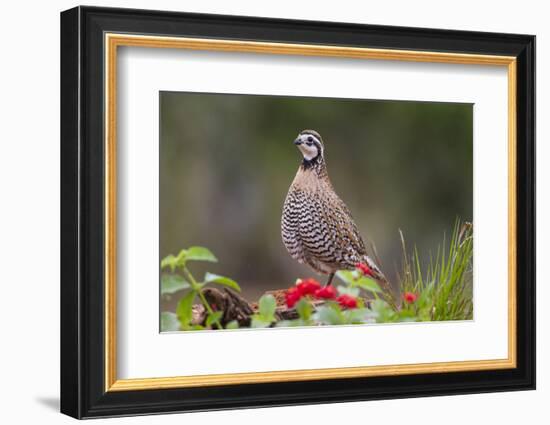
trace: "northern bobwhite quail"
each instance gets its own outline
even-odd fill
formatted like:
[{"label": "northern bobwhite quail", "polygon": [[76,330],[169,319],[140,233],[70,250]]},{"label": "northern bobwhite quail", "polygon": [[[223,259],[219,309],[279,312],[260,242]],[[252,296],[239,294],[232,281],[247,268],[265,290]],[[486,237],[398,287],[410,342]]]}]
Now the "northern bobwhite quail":
[{"label": "northern bobwhite quail", "polygon": [[324,155],[324,147],[320,134],[312,130],[303,130],[293,142],[303,154],[303,160],[291,185],[284,203],[281,226],[283,242],[290,255],[299,262],[308,265],[317,272],[330,275],[326,285],[330,285],[336,271],[344,269],[354,269],[360,262],[369,266],[376,280],[387,282],[385,277],[373,261],[367,254],[365,246],[348,208],[335,192],[328,175]]}]

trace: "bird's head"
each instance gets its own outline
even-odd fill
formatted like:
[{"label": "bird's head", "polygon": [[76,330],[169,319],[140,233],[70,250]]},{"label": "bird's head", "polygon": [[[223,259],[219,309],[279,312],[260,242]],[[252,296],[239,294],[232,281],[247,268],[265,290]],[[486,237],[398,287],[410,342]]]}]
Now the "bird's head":
[{"label": "bird's head", "polygon": [[302,154],[305,161],[310,162],[318,158],[323,158],[324,148],[322,140],[320,134],[313,130],[302,130],[294,141],[294,143],[298,148]]}]

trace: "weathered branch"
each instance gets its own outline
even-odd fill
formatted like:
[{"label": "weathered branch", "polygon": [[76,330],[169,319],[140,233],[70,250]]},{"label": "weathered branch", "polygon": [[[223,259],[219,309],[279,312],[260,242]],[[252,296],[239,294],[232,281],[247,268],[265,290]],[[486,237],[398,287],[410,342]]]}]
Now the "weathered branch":
[{"label": "weathered branch", "polygon": [[[237,321],[239,326],[246,327],[250,326],[251,318],[254,314],[258,313],[259,308],[256,302],[250,302],[240,295],[226,288],[219,289],[215,288],[206,288],[202,290],[205,297],[214,311],[224,311],[220,321],[224,328],[230,321]],[[285,303],[285,294],[286,290],[277,290],[273,291],[267,291],[266,294],[273,295],[277,303],[277,306],[275,315],[278,320],[293,320],[299,318],[297,311],[293,308],[288,308]],[[192,325],[205,325],[206,320],[208,313],[202,304],[195,304],[192,309],[193,313]],[[323,305],[327,302],[323,300],[312,300],[311,303],[313,310]],[[369,300],[364,300],[367,305]]]}]

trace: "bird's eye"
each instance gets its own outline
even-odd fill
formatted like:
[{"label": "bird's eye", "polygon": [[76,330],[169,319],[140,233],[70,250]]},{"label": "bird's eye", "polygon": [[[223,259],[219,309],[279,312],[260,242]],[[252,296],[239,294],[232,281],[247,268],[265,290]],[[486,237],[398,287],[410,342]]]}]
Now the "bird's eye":
[{"label": "bird's eye", "polygon": [[307,139],[308,142],[312,142],[313,140],[312,136],[309,136]]}]

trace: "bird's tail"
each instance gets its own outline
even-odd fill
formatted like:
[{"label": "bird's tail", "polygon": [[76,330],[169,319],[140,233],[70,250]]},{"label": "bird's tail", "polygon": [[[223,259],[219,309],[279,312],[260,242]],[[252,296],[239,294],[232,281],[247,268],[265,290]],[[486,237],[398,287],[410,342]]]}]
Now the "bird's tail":
[{"label": "bird's tail", "polygon": [[363,263],[359,264],[358,267],[364,274],[373,278],[380,286],[383,292],[383,297],[392,307],[397,308],[394,298],[391,284],[373,260],[366,254],[363,258]]},{"label": "bird's tail", "polygon": [[369,273],[364,273],[368,275],[369,275],[376,280],[387,285],[388,281],[387,279],[380,269],[372,259],[367,255],[366,254],[363,258],[364,264],[368,265]]}]

